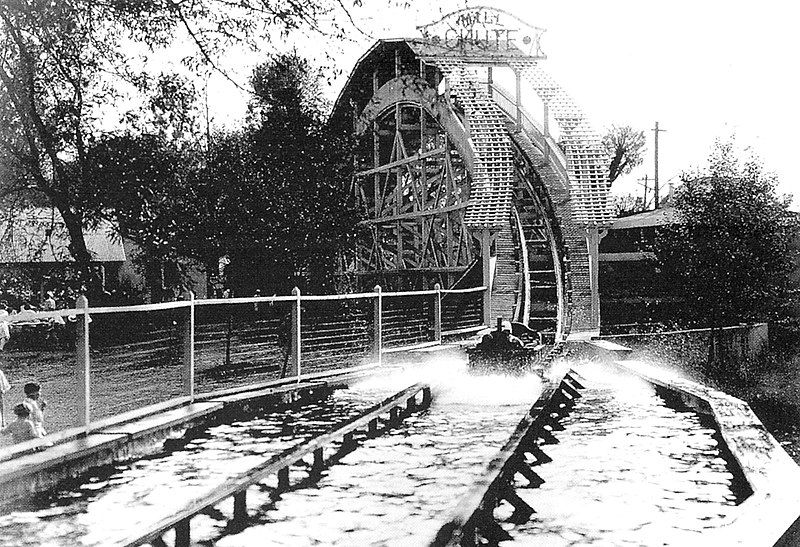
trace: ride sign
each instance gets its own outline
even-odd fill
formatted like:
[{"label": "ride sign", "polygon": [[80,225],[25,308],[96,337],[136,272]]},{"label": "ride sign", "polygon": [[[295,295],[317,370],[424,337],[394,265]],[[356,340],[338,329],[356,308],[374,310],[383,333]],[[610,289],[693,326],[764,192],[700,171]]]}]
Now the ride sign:
[{"label": "ride sign", "polygon": [[541,48],[540,39],[545,29],[531,26],[509,13],[498,9],[486,7],[476,7],[463,9],[449,14],[436,22],[416,27],[421,32],[424,41],[432,45],[466,53],[501,53],[519,51],[531,57],[542,59],[547,58]]}]

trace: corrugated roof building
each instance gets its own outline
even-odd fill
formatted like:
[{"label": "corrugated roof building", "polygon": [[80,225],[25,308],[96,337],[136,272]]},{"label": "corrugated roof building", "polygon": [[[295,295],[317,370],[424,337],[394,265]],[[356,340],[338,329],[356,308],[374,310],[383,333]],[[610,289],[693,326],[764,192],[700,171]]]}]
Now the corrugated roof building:
[{"label": "corrugated roof building", "polygon": [[[69,237],[66,226],[57,209],[44,207],[33,207],[7,214],[0,224],[0,264],[53,263],[64,263],[75,262],[69,250]],[[87,247],[95,263],[124,262],[126,258],[124,247],[116,224],[103,220],[95,229],[84,228],[84,235]]]}]

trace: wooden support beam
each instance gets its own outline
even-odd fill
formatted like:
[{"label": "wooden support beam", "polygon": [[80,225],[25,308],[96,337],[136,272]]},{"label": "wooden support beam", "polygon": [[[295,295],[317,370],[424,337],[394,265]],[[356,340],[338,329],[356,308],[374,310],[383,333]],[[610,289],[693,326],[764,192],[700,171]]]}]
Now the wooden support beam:
[{"label": "wooden support beam", "polygon": [[367,170],[356,173],[355,177],[364,177],[380,173],[385,173],[390,171],[427,158],[443,154],[446,150],[442,147],[424,153],[416,154],[390,162],[386,164],[377,166]]},{"label": "wooden support beam", "polygon": [[514,507],[514,511],[508,521],[518,525],[527,522],[536,511],[520,497],[509,484],[503,493],[502,498]]},{"label": "wooden support beam", "polygon": [[423,407],[427,407],[430,405],[432,397],[432,393],[430,388],[426,386],[426,387],[423,388],[423,396],[422,405]]},{"label": "wooden support beam", "polygon": [[191,547],[191,538],[190,527],[191,519],[187,518],[177,523],[175,527],[175,547]]},{"label": "wooden support beam", "polygon": [[490,511],[482,511],[483,515],[477,527],[478,533],[486,540],[490,542],[490,545],[495,545],[500,542],[513,540],[513,537],[497,523]]},{"label": "wooden support beam", "polygon": [[562,382],[561,389],[569,395],[572,399],[576,399],[582,396],[578,390],[573,387],[573,386],[566,382]]},{"label": "wooden support beam", "polygon": [[579,380],[576,374],[571,371],[564,378],[575,388],[581,390],[586,388]]},{"label": "wooden support beam", "polygon": [[312,467],[312,472],[316,473],[321,472],[325,465],[324,454],[324,450],[322,446],[313,451],[314,457]]},{"label": "wooden support beam", "polygon": [[368,225],[378,225],[398,221],[423,218],[445,214],[467,208],[470,204],[465,202],[445,207],[420,211],[416,211],[394,215],[389,215],[379,218],[364,220],[359,224]]},{"label": "wooden support beam", "polygon": [[557,420],[561,417],[557,415],[554,417],[551,415],[547,421],[547,425],[551,431],[563,431],[565,430],[564,426]]},{"label": "wooden support beam", "polygon": [[290,485],[289,480],[289,467],[287,466],[280,469],[277,474],[278,478],[278,490],[281,491],[288,489],[289,485]]},{"label": "wooden support beam", "polygon": [[537,444],[526,450],[529,453],[534,457],[536,461],[531,465],[541,465],[549,463],[553,461]]},{"label": "wooden support beam", "polygon": [[[385,277],[396,275],[405,275],[411,272],[416,273],[445,274],[444,273],[462,274],[467,268],[467,266],[460,266],[456,267],[434,267],[412,268],[399,269],[389,268],[382,268],[379,273]],[[375,275],[379,271],[360,271],[358,272],[354,272],[350,275],[359,276],[366,276]]]},{"label": "wooden support beam", "polygon": [[552,434],[553,433],[542,426],[536,433],[543,442],[543,444],[548,445],[555,444],[559,444],[558,439]]},{"label": "wooden support beam", "polygon": [[248,519],[246,496],[247,498],[247,490],[244,489],[233,495],[234,504],[233,509],[233,521],[237,523],[243,523]]},{"label": "wooden support beam", "polygon": [[[537,488],[545,482],[543,478],[536,473],[522,457],[518,457],[514,465],[514,469],[528,481],[527,488]],[[537,460],[536,464],[538,464]]]}]

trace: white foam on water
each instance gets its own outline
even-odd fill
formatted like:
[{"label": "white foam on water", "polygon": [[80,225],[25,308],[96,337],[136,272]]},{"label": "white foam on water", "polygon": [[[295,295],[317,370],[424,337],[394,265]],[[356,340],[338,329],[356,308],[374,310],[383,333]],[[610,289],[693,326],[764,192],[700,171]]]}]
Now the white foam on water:
[{"label": "white foam on water", "polygon": [[434,404],[460,404],[482,406],[515,406],[526,403],[533,404],[541,392],[541,379],[535,374],[516,375],[475,373],[469,371],[465,359],[453,356],[442,356],[424,363],[412,363],[392,369],[388,369],[386,374],[377,375],[358,384],[352,389],[365,390],[394,390],[398,391],[418,382],[426,383],[431,386],[434,397]]}]

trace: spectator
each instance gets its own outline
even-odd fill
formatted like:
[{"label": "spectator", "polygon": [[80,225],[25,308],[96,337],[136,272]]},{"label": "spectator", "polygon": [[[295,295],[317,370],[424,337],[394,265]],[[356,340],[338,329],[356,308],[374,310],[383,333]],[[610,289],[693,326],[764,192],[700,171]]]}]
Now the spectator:
[{"label": "spectator", "polygon": [[3,350],[6,345],[10,339],[10,331],[8,322],[3,319],[9,316],[9,308],[7,302],[4,300],[0,302],[0,350]]},{"label": "spectator", "polygon": [[0,430],[0,435],[11,435],[14,443],[17,443],[41,437],[34,424],[30,419],[30,408],[23,403],[19,403],[13,409],[16,416],[16,420],[12,422],[6,427]]},{"label": "spectator", "polygon": [[24,392],[26,397],[23,403],[29,410],[30,414],[30,419],[33,423],[39,436],[42,437],[46,434],[43,424],[43,412],[46,407],[46,402],[40,399],[41,392],[39,384],[31,382],[24,385]]},{"label": "spectator", "polygon": [[[63,331],[65,327],[65,322],[63,318],[58,316],[48,318],[48,327],[45,339],[45,344],[58,347],[63,336]],[[58,307],[52,291],[47,291],[47,297],[42,304],[42,311],[56,311]]]},{"label": "spectator", "polygon": [[57,309],[56,302],[54,298],[54,293],[51,291],[47,291],[45,300],[42,303],[42,311],[53,311]]}]

